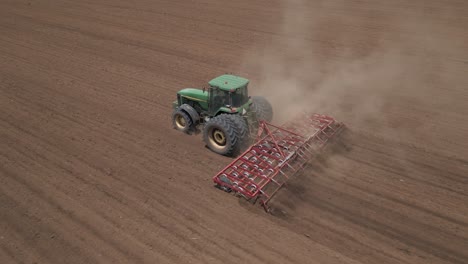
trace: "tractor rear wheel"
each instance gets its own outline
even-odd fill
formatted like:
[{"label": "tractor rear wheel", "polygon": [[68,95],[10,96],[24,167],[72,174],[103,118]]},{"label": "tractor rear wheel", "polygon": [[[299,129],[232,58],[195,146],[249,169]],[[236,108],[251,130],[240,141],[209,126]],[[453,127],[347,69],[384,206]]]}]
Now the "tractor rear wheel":
[{"label": "tractor rear wheel", "polygon": [[237,114],[226,115],[229,117],[236,127],[236,129],[238,133],[238,143],[236,147],[236,150],[239,154],[244,151],[249,144],[249,136],[250,136],[249,132],[249,128],[247,122],[241,115]]},{"label": "tractor rear wheel", "polygon": [[238,142],[239,142],[238,133],[235,123],[232,120],[227,114],[221,114],[212,118],[205,124],[203,132],[203,137],[206,144],[210,150],[221,155],[227,156],[231,156],[235,155],[236,150]]},{"label": "tractor rear wheel", "polygon": [[252,110],[257,113],[256,114],[258,120],[264,120],[268,122],[271,122],[273,118],[273,110],[271,105],[268,100],[261,96],[252,96],[253,103],[252,106]]},{"label": "tractor rear wheel", "polygon": [[173,111],[172,119],[173,127],[177,130],[188,134],[192,128],[193,124],[193,122],[188,114],[180,109]]}]

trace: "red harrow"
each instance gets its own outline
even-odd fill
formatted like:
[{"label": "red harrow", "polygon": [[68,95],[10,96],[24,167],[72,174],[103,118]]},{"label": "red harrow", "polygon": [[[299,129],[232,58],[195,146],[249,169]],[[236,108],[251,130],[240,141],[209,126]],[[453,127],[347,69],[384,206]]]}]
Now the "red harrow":
[{"label": "red harrow", "polygon": [[268,203],[290,178],[299,173],[304,169],[308,161],[320,152],[330,140],[344,129],[345,125],[328,116],[317,114],[306,114],[279,127],[261,120],[257,135],[256,142],[226,167],[213,177],[216,187],[228,192],[233,192],[254,203],[259,199],[266,212],[271,212]]}]

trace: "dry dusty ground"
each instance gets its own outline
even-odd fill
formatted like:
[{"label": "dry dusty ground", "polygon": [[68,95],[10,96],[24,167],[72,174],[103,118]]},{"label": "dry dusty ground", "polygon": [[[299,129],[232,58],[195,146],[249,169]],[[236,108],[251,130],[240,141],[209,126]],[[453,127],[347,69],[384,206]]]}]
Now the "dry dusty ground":
[{"label": "dry dusty ground", "polygon": [[[0,263],[388,263],[468,263],[468,54],[468,3],[464,1],[373,1],[367,0],[293,1],[289,4],[273,1],[198,1],[100,0],[96,1],[0,0]],[[208,79],[225,72],[234,72],[251,78],[251,92],[269,95],[278,110],[281,92],[296,89],[297,105],[323,108],[347,123],[351,131],[344,141],[345,146],[320,162],[316,162],[276,198],[277,215],[269,215],[245,206],[233,197],[212,187],[211,177],[230,160],[207,151],[199,136],[185,136],[173,130],[170,124],[171,104],[177,90],[184,87],[201,87]],[[301,90],[289,82],[301,79]],[[278,111],[278,119],[289,113]]]}]

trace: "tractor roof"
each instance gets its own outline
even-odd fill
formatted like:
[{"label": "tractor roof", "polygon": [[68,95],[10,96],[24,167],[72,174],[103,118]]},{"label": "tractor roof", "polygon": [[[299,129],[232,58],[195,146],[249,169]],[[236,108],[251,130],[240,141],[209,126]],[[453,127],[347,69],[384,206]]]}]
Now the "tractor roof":
[{"label": "tractor roof", "polygon": [[222,90],[226,90],[227,91],[240,88],[244,86],[249,83],[249,80],[238,76],[227,74],[216,77],[210,81],[209,80],[209,85],[216,87],[218,87]]}]

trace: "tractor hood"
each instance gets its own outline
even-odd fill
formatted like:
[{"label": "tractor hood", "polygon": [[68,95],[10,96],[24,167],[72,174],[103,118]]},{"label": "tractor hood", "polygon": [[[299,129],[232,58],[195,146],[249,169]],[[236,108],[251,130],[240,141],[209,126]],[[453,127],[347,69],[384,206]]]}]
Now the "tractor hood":
[{"label": "tractor hood", "polygon": [[199,89],[191,88],[186,88],[179,91],[178,94],[191,100],[195,101],[204,102],[208,102],[208,98],[209,94],[208,91],[204,91]]}]

